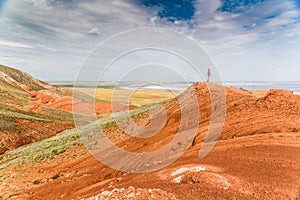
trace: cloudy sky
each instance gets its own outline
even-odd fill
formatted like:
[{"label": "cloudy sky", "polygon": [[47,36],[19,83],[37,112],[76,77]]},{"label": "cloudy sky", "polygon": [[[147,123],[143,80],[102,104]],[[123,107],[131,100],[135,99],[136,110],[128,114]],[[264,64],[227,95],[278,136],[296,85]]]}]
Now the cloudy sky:
[{"label": "cloudy sky", "polygon": [[[75,80],[79,69],[84,63],[95,47],[112,36],[121,32],[137,28],[148,27],[160,27],[176,31],[196,41],[207,53],[214,63],[223,81],[299,81],[300,69],[300,0],[146,0],[91,0],[87,1],[73,0],[0,0],[0,63],[21,69],[42,80],[50,81]],[[152,64],[148,57],[156,57],[167,58],[175,63],[176,59],[164,52],[158,55],[144,51],[142,56],[137,52],[129,55],[127,60],[139,59],[137,63],[143,67],[136,71],[139,78],[145,78],[151,75],[151,70],[145,69]],[[159,65],[164,69],[170,66],[173,62],[162,62],[152,68],[156,71]],[[180,43],[173,38],[160,38],[162,43],[168,39],[169,45]],[[188,68],[187,64],[178,60],[179,69]],[[116,64],[115,69],[122,73],[122,64]],[[98,59],[106,59],[105,54],[99,55]],[[109,50],[113,51],[119,47],[114,47]],[[190,69],[185,72],[192,74]],[[147,58],[141,61],[143,55]],[[146,36],[151,38],[151,34]]]}]

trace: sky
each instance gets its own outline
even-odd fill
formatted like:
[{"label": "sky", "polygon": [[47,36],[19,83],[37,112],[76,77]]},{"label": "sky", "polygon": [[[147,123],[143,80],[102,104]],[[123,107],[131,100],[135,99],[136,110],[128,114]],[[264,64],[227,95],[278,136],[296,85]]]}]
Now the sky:
[{"label": "sky", "polygon": [[[91,0],[87,1],[73,0],[0,0],[0,64],[14,67],[22,70],[44,81],[73,81],[78,80],[78,74],[87,63],[92,63],[93,67],[89,68],[89,72],[82,76],[82,80],[95,81],[103,67],[98,64],[119,52],[118,48],[130,47],[130,42],[142,44],[155,39],[160,43],[169,44],[170,51],[184,39],[177,36],[179,34],[190,39],[202,47],[217,69],[211,75],[218,73],[223,81],[299,81],[300,69],[300,0],[171,0]],[[122,57],[123,63],[115,62],[107,72],[105,80],[113,80],[121,77],[133,80],[147,80],[151,77],[158,77],[166,81],[175,81],[178,74],[187,74],[187,80],[194,73],[192,67],[177,56],[168,52],[149,50],[141,50]],[[142,36],[138,35],[123,38],[119,45],[108,44],[98,47],[113,36],[131,30],[144,27],[155,27],[175,31],[173,35],[165,36],[149,33]],[[136,66],[141,66],[134,73],[126,74]],[[97,50],[98,54],[92,54],[98,48],[104,48],[106,53]],[[206,69],[206,65],[199,63],[200,68]],[[206,76],[203,71],[202,80]],[[190,53],[194,50],[189,46]],[[168,72],[175,75],[167,76]],[[98,59],[88,59],[93,56]],[[173,73],[175,67],[177,75]]]}]

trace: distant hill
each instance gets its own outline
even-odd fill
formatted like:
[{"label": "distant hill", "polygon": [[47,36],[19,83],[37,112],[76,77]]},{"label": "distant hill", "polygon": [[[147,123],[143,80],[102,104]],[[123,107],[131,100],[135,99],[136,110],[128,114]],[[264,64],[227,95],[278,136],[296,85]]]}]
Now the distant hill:
[{"label": "distant hill", "polygon": [[46,105],[40,105],[36,104],[35,93],[41,91],[50,92],[54,94],[71,95],[71,93],[57,89],[53,86],[36,79],[24,72],[6,66],[0,65],[0,142],[0,154],[1,154],[8,150],[52,136],[66,129],[74,127],[72,120],[72,114],[68,112],[61,110],[47,107]]},{"label": "distant hill", "polygon": [[30,75],[17,69],[11,68],[6,66],[0,65],[0,81],[3,82],[14,85],[21,88],[29,90],[36,90],[34,91],[45,89],[49,89],[54,90],[56,89],[52,86],[48,84],[34,78]]},{"label": "distant hill", "polygon": [[[53,136],[62,131],[74,127],[73,120],[72,102],[78,104],[76,112],[80,112],[85,119],[88,114],[95,112],[93,108],[94,99],[91,98],[83,94],[76,94],[76,98],[73,97],[71,90],[56,87],[42,81],[36,79],[26,73],[16,69],[1,65],[0,66],[0,155],[6,151],[20,146],[38,141]],[[100,114],[111,111],[111,102],[101,102],[95,104],[96,113]],[[123,110],[125,106],[119,105],[118,109]]]}]

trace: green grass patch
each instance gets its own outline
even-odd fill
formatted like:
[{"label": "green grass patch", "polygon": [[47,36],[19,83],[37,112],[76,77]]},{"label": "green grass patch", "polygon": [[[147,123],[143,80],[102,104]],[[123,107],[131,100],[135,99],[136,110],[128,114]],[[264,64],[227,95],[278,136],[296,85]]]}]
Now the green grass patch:
[{"label": "green grass patch", "polygon": [[13,164],[21,164],[31,162],[37,162],[49,158],[54,158],[54,156],[58,155],[65,152],[67,148],[76,145],[80,145],[79,137],[75,129],[70,129],[72,130],[67,130],[58,135],[51,138],[46,139],[39,142],[27,145],[14,150],[9,151],[4,154],[0,156],[0,169],[5,168]]},{"label": "green grass patch", "polygon": [[42,111],[44,115],[45,116],[50,119],[51,119],[59,121],[68,121],[72,122],[73,120],[73,114],[72,112],[64,111],[59,109],[47,107],[44,106],[40,108]]},{"label": "green grass patch", "polygon": [[91,103],[102,103],[106,102],[106,101],[98,99],[98,98],[93,96],[93,94],[87,94],[83,92],[82,92],[76,88],[77,89],[70,88],[68,88],[72,90],[72,94],[71,95],[76,99]]},{"label": "green grass patch", "polygon": [[17,127],[15,122],[15,118],[1,114],[0,115],[0,131],[6,131],[15,132],[17,131]]},{"label": "green grass patch", "polygon": [[52,82],[51,84],[57,87],[66,88],[66,87],[71,88],[75,87],[76,88],[106,88],[108,89],[115,88],[116,84],[117,83],[111,82],[74,82]]},{"label": "green grass patch", "polygon": [[28,120],[45,121],[49,122],[53,121],[53,120],[45,118],[44,116],[36,113],[31,112],[26,113],[22,112],[22,110],[17,111],[7,110],[9,109],[5,110],[0,109],[0,115],[7,117],[11,117],[13,119],[24,119]]}]

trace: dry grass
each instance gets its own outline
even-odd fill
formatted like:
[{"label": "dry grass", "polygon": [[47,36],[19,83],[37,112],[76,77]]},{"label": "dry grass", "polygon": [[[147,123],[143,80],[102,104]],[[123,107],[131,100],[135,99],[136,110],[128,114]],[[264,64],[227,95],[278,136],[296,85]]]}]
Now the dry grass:
[{"label": "dry grass", "polygon": [[127,105],[142,106],[149,105],[161,102],[166,101],[173,98],[178,95],[179,91],[178,93],[173,93],[172,91],[164,90],[127,90],[117,89],[97,88],[96,91],[96,95],[94,89],[90,88],[76,88],[76,90],[78,90],[88,95],[93,96],[95,95],[95,97],[100,100],[107,101],[113,101],[121,103]]}]

